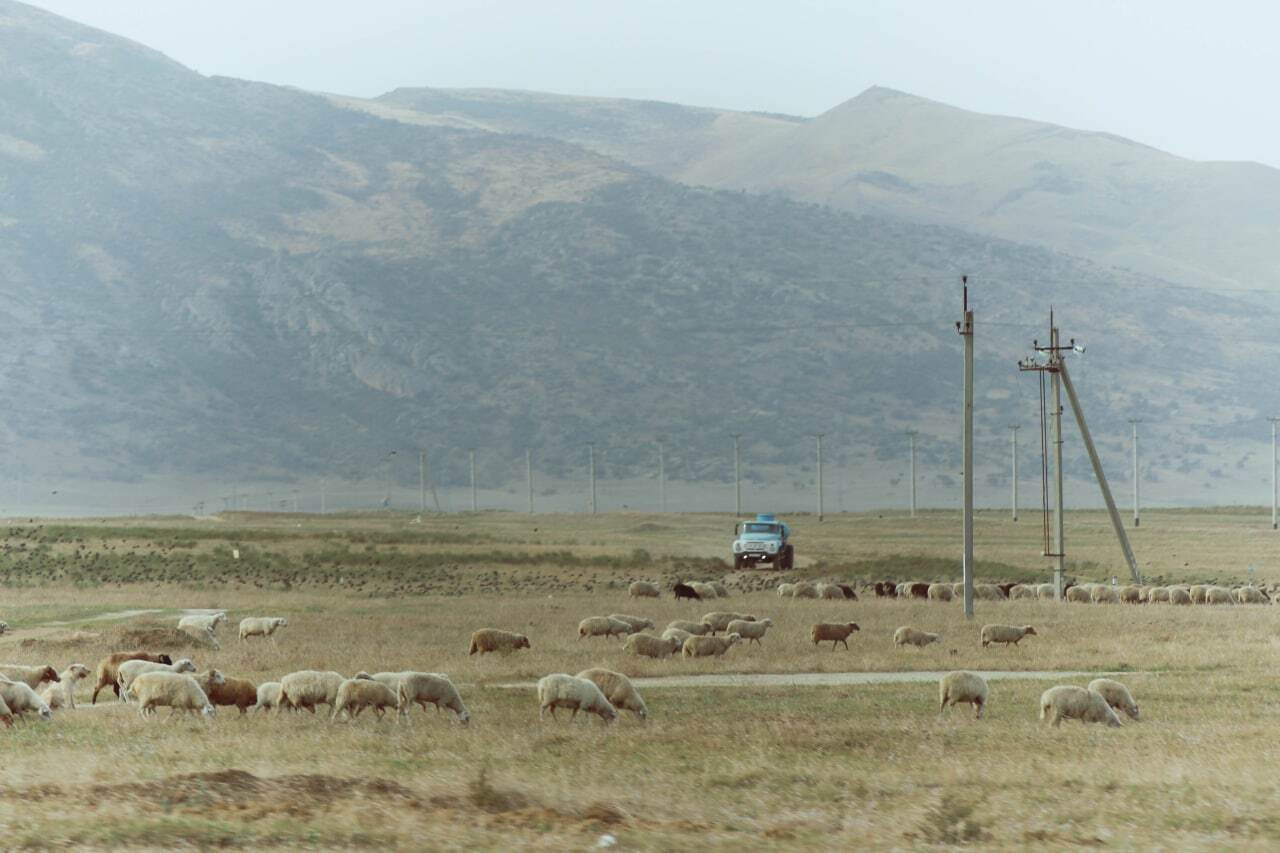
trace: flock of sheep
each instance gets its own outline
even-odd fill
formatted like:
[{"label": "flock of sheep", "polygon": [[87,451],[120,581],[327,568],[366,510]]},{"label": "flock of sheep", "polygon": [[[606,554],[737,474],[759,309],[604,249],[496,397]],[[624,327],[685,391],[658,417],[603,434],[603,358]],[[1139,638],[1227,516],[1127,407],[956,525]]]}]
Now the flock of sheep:
[{"label": "flock of sheep", "polygon": [[[1099,583],[1070,583],[1064,584],[1064,600],[1070,603],[1124,603],[1129,604],[1164,603],[1184,605],[1197,604],[1219,605],[1280,603],[1280,594],[1250,585],[1231,587],[1204,584],[1160,586],[1133,585],[1115,586]],[[963,585],[959,583],[899,582],[884,581],[873,584],[876,597],[926,600],[949,603],[963,595]],[[1056,594],[1052,583],[1037,584],[1004,583],[998,584],[974,583],[974,598],[981,600],[1053,600]],[[801,598],[840,597],[822,593],[824,586],[829,593],[830,585],[802,583],[781,583],[777,589],[779,596]]]},{"label": "flock of sheep", "polygon": [[[1134,720],[1139,719],[1139,708],[1128,688],[1120,682],[1105,677],[1092,680],[1086,687],[1063,685],[1050,688],[1042,693],[1039,701],[1040,719],[1056,727],[1064,720],[1078,719],[1083,723],[1099,723],[1118,728],[1121,723],[1116,711],[1121,711]],[[972,704],[975,709],[975,717],[981,719],[989,699],[989,690],[986,680],[976,673],[967,671],[955,671],[945,675],[939,682],[939,714],[955,704]]]}]

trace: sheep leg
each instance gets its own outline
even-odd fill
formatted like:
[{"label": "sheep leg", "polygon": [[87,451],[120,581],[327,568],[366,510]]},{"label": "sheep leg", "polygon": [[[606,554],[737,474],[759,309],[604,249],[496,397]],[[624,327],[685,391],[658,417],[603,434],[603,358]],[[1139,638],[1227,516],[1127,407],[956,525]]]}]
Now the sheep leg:
[{"label": "sheep leg", "polygon": [[[848,644],[846,639],[841,639],[841,641],[840,641],[844,646],[846,650],[849,650]],[[833,644],[833,652],[834,650],[834,642]]]},{"label": "sheep leg", "polygon": [[984,702],[980,699],[976,699],[973,703],[976,709],[975,719],[981,719],[982,717],[985,706]]}]

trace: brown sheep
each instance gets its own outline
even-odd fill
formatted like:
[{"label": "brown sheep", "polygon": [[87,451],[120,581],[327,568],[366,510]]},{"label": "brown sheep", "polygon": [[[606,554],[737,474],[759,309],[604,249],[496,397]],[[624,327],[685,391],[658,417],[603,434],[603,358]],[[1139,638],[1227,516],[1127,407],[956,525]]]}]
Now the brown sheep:
[{"label": "brown sheep", "polygon": [[137,651],[132,652],[118,652],[107,656],[98,663],[96,671],[97,683],[92,695],[91,704],[96,704],[96,698],[100,690],[105,687],[110,686],[119,699],[119,687],[117,683],[119,665],[129,660],[142,660],[169,665],[173,662],[168,654],[159,654]]},{"label": "brown sheep", "polygon": [[832,641],[832,651],[834,651],[837,643],[843,643],[848,650],[847,637],[861,628],[855,623],[851,622],[842,624],[836,623],[816,623],[811,628],[811,638],[815,646],[824,641]]},{"label": "brown sheep", "polygon": [[468,654],[483,654],[496,651],[510,652],[523,648],[531,648],[530,642],[526,636],[497,629],[487,628],[475,631],[472,636]]},{"label": "brown sheep", "polygon": [[49,665],[34,665],[2,664],[0,668],[0,677],[26,684],[35,690],[44,682],[57,683],[62,679],[55,668]]},{"label": "brown sheep", "polygon": [[230,677],[225,677],[224,683],[211,685],[211,689],[207,694],[210,702],[216,706],[237,706],[242,715],[247,713],[247,709],[257,704],[257,686],[252,682],[246,679]]},{"label": "brown sheep", "polygon": [[908,596],[913,599],[927,600],[929,591],[930,584],[921,582],[912,582],[907,585]]}]

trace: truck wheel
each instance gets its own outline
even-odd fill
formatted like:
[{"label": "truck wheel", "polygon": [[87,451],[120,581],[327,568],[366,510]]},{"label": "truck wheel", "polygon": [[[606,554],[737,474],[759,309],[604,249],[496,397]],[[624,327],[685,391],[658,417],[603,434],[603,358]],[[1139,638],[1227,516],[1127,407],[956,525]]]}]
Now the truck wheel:
[{"label": "truck wheel", "polygon": [[734,555],[734,566],[735,570],[741,571],[743,567],[744,563],[742,555]]},{"label": "truck wheel", "polygon": [[782,569],[790,571],[793,567],[794,552],[792,546],[788,545],[784,550],[780,560]]}]

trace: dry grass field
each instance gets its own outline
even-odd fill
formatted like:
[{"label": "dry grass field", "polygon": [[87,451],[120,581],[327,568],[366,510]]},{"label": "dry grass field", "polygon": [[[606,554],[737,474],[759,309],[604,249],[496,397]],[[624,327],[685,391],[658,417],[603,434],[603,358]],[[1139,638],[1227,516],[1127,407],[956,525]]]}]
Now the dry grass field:
[{"label": "dry grass field", "polygon": [[[628,599],[629,580],[735,577],[722,562],[733,520],[726,516],[534,516],[483,514],[414,519],[410,516],[262,516],[15,523],[1,527],[3,660],[65,667],[143,642],[257,682],[299,669],[444,671],[458,684],[474,718],[465,728],[445,714],[413,712],[409,725],[371,719],[334,723],[308,714],[240,717],[225,707],[211,723],[190,719],[144,721],[113,699],[1,732],[0,809],[5,847],[226,846],[588,849],[610,834],[617,849],[833,849],[973,845],[984,847],[1270,848],[1280,844],[1276,767],[1280,757],[1280,606],[1201,607],[1060,605],[1049,602],[979,602],[976,622],[965,623],[958,606],[917,602],[784,600],[772,593],[774,573],[753,572],[729,600],[707,603]],[[957,707],[939,718],[935,682],[814,687],[646,688],[649,721],[539,720],[533,690],[502,686],[600,665],[638,676],[674,674],[982,670],[1118,672],[1140,701],[1144,719],[1117,730],[1074,723],[1048,730],[1036,719],[1038,694],[1055,683],[1086,683],[1091,676],[995,681],[985,720]],[[959,518],[949,513],[886,514],[794,519],[801,577],[931,579],[955,577]],[[1147,573],[1169,580],[1243,582],[1254,564],[1258,582],[1280,582],[1280,537],[1258,510],[1147,513],[1134,544]],[[761,646],[736,646],[722,659],[656,661],[625,656],[618,640],[577,640],[576,623],[584,616],[626,611],[664,623],[719,608],[751,613],[776,622]],[[1038,549],[1039,517],[983,513],[977,526],[979,569],[988,579],[1039,579],[1048,568]],[[1123,566],[1103,515],[1073,512],[1068,518],[1068,553],[1080,579],[1106,580]],[[181,608],[227,608],[221,651],[183,644],[168,631]],[[485,625],[529,634],[533,649],[508,656],[468,657],[468,634]],[[981,650],[977,629],[985,622],[1034,624],[1040,634],[1016,648]],[[810,623],[853,620],[862,626],[847,652],[809,644]],[[237,642],[234,624],[245,614],[289,617],[277,641]],[[942,643],[922,649],[894,649],[891,632],[905,623],[943,634]],[[149,608],[162,612],[103,619],[102,615]]]}]

